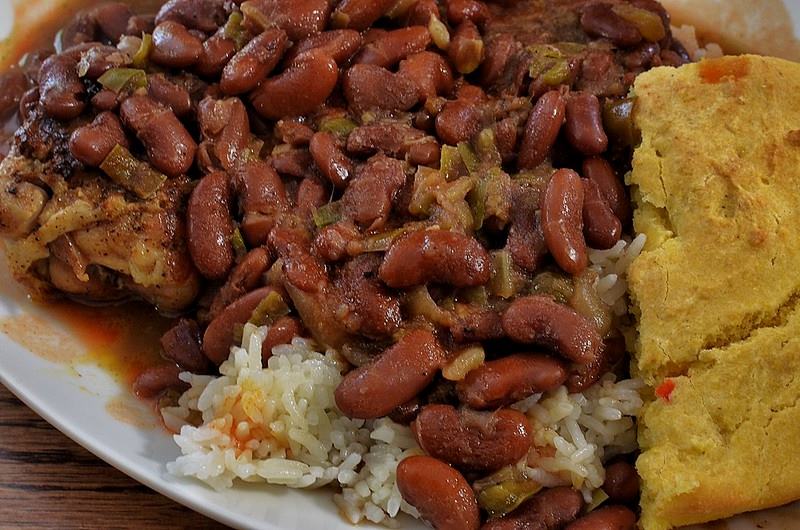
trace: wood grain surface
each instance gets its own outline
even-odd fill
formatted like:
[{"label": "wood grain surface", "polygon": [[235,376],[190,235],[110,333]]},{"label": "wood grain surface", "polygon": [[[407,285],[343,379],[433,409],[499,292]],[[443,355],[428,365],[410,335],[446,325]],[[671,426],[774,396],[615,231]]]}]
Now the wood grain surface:
[{"label": "wood grain surface", "polygon": [[199,530],[227,528],[164,497],[103,462],[49,425],[4,388],[0,385],[0,530],[20,529],[195,529]]}]

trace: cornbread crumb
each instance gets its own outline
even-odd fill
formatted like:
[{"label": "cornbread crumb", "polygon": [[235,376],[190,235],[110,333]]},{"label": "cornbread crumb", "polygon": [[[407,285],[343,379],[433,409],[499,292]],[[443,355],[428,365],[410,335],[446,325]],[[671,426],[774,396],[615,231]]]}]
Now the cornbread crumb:
[{"label": "cornbread crumb", "polygon": [[640,421],[639,439],[643,452],[637,464],[643,480],[642,525],[645,530],[659,530],[726,517],[737,513],[779,505],[800,498],[800,464],[788,445],[800,437],[800,319],[800,207],[800,146],[792,139],[800,126],[800,65],[778,59],[746,56],[709,60],[675,69],[659,68],[639,76],[634,87],[637,101],[634,117],[643,139],[634,156],[634,168],[629,178],[637,208],[634,219],[635,229],[647,235],[647,246],[628,273],[640,330],[633,370],[654,390],[668,380],[676,386],[667,396],[650,400]]}]

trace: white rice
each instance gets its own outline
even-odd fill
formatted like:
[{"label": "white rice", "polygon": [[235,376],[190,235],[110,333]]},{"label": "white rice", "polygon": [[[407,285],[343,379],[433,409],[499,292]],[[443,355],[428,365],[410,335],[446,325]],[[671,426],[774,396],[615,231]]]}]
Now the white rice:
[{"label": "white rice", "polygon": [[[221,365],[219,378],[182,373],[181,378],[191,385],[175,406],[161,409],[165,424],[177,434],[173,436],[183,455],[166,466],[172,475],[197,477],[217,489],[230,488],[236,480],[277,484],[295,488],[311,488],[331,484],[339,487],[334,499],[344,516],[353,524],[366,520],[391,526],[400,512],[417,518],[419,513],[402,499],[397,487],[395,474],[398,463],[407,456],[421,453],[409,428],[385,418],[369,421],[348,419],[335,406],[334,393],[347,366],[334,351],[319,352],[312,341],[296,337],[290,345],[276,346],[266,368],[262,366],[261,345],[268,328],[245,325],[242,347],[232,347],[229,359]],[[609,373],[583,394],[568,394],[564,386],[545,395],[537,394],[513,406],[529,416],[534,432],[534,447],[518,467],[530,478],[545,486],[570,485],[580,490],[588,501],[605,480],[603,462],[612,456],[636,450],[634,420],[642,404],[638,391],[642,384],[637,380],[616,381]],[[626,311],[626,269],[645,244],[643,235],[629,242],[621,242],[611,250],[590,252],[591,265],[598,273],[597,287],[604,301],[618,311]]]},{"label": "white rice", "polygon": [[545,395],[537,394],[513,406],[528,415],[534,432],[534,445],[528,457],[524,472],[530,478],[545,486],[570,485],[582,492],[587,502],[591,501],[593,492],[603,484],[605,476],[603,463],[609,458],[634,451],[637,446],[634,419],[641,409],[642,401],[638,391],[644,384],[636,378],[617,382],[612,374],[606,374],[601,380],[582,394],[569,394],[564,386]]},{"label": "white rice", "polygon": [[343,490],[334,498],[349,521],[357,523],[365,518],[377,523],[384,523],[402,511],[417,518],[416,510],[402,500],[394,480],[397,463],[408,455],[421,453],[409,428],[383,418],[374,421],[352,420],[342,415],[335,406],[334,391],[346,366],[333,351],[322,353],[315,351],[312,341],[295,337],[291,345],[275,347],[266,368],[262,368],[261,344],[268,328],[245,327],[243,347],[233,347],[229,359],[220,366],[221,376],[216,378],[182,373],[181,378],[192,385],[180,398],[178,406],[161,409],[166,426],[180,433],[173,437],[183,453],[175,462],[167,464],[168,471],[179,476],[193,476],[218,489],[230,488],[236,479],[251,482],[264,482],[296,488],[309,488],[334,483]]},{"label": "white rice", "polygon": [[628,289],[627,278],[627,269],[633,261],[641,252],[646,242],[645,234],[639,234],[632,241],[628,238],[618,241],[615,246],[607,250],[589,249],[589,257],[591,268],[598,273],[598,279],[595,286],[602,301],[609,306],[618,317],[628,313],[627,293]]},{"label": "white rice", "polygon": [[722,49],[718,44],[709,42],[702,45],[699,40],[694,26],[686,25],[682,25],[678,27],[674,26],[671,28],[673,36],[685,47],[692,61],[696,62],[706,58],[716,58],[721,57],[725,54]]}]

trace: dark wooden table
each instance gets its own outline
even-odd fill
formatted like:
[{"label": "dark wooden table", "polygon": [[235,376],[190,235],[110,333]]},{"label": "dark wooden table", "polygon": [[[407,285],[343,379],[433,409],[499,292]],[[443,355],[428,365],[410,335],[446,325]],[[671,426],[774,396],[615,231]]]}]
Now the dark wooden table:
[{"label": "dark wooden table", "polygon": [[172,501],[130,478],[97,458],[53,428],[22,403],[5,388],[0,385],[0,528],[7,530],[23,528],[44,529],[52,528],[65,529],[222,529],[226,527]]}]

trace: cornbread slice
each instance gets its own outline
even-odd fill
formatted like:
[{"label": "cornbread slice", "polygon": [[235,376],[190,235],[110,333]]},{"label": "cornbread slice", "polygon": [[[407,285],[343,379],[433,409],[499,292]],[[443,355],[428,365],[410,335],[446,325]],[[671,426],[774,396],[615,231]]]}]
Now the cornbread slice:
[{"label": "cornbread slice", "polygon": [[630,288],[638,319],[637,353],[633,368],[655,392],[641,419],[639,437],[643,452],[637,464],[643,480],[642,525],[645,530],[658,530],[726,517],[736,513],[779,505],[800,497],[800,459],[793,458],[790,444],[800,437],[800,165],[800,64],[765,57],[745,56],[713,60],[676,69],[662,68],[640,75],[635,84],[636,104],[634,118],[643,135],[629,179],[636,204],[635,229],[647,235],[648,245],[629,271]]}]

